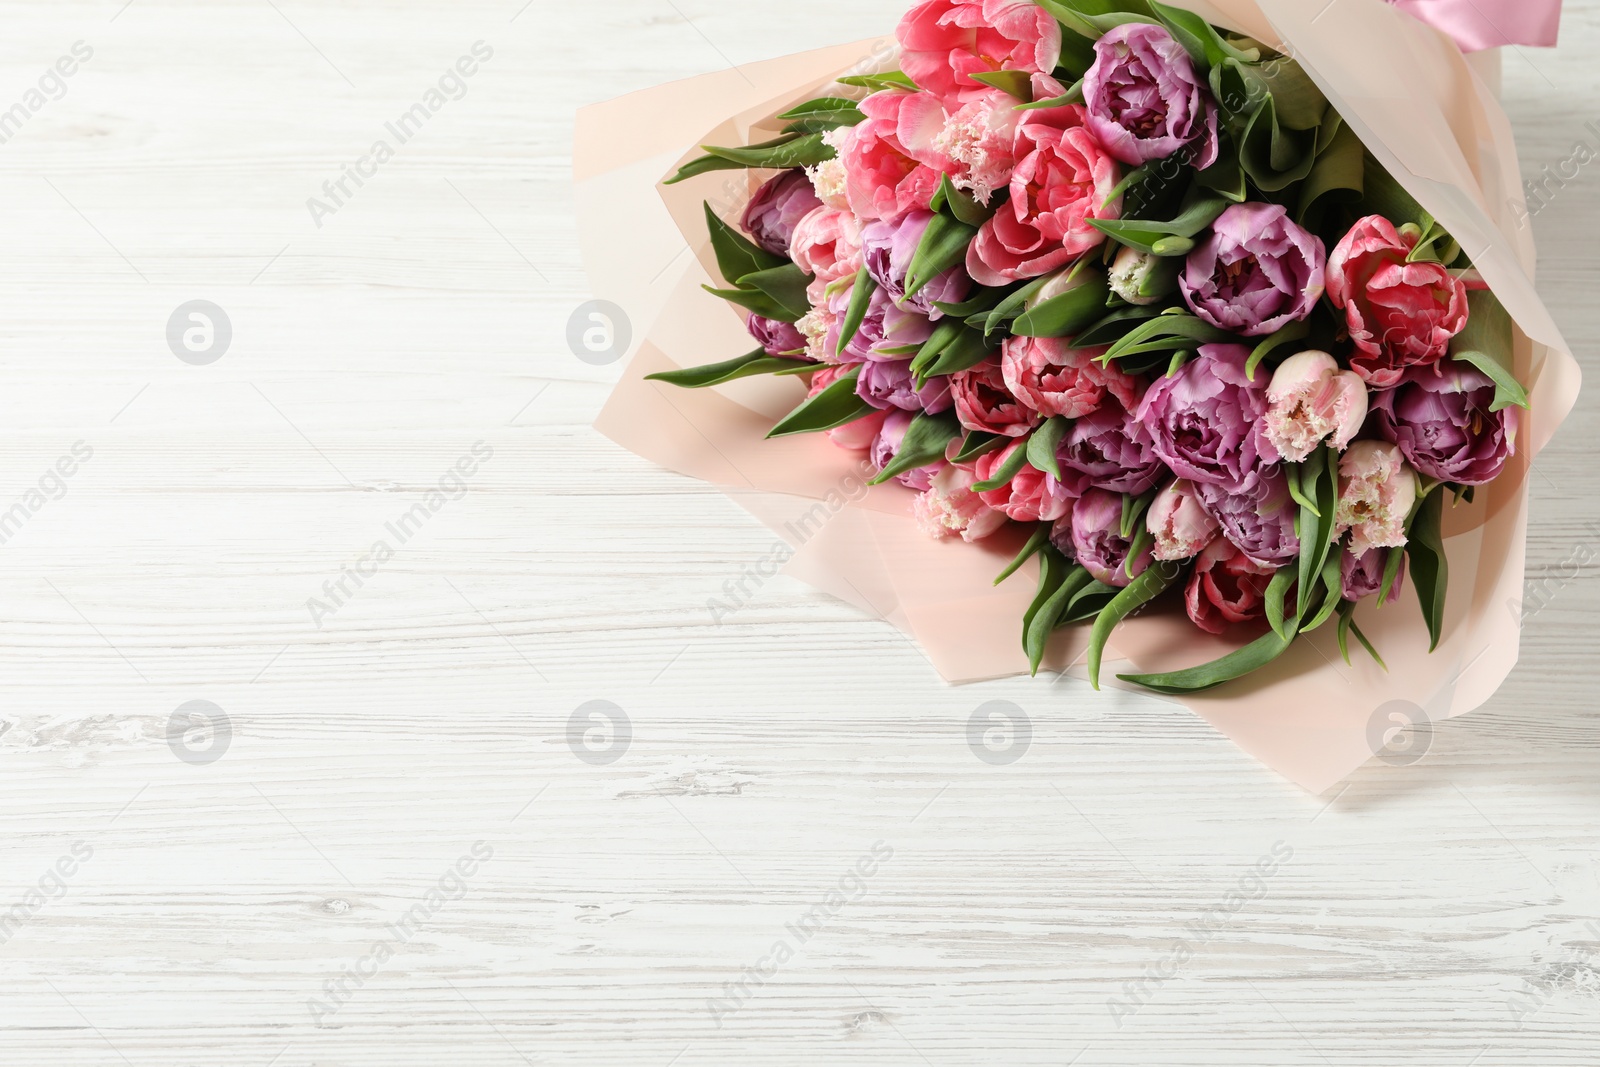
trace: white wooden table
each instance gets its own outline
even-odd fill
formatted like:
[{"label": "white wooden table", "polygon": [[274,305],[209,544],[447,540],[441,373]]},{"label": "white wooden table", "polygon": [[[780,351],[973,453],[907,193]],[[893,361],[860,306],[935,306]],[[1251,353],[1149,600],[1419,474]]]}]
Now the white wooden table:
[{"label": "white wooden table", "polygon": [[[581,363],[564,342],[569,315],[589,296],[573,244],[568,140],[575,107],[672,78],[885,31],[900,2],[522,1],[39,0],[0,4],[0,190],[4,191],[0,526],[0,1063],[24,1065],[795,1065],[1592,1065],[1600,1062],[1600,718],[1594,707],[1598,592],[1592,563],[1561,582],[1526,630],[1521,666],[1484,711],[1439,728],[1420,763],[1369,765],[1333,796],[1307,797],[1170,703],[1042,679],[948,688],[896,631],[781,577],[719,627],[704,602],[771,549],[771,535],[718,492],[650,467],[587,428],[618,369]],[[1505,91],[1529,175],[1600,144],[1600,8],[1571,4],[1561,50],[1508,53]],[[1537,218],[1545,295],[1582,359],[1600,339],[1600,163],[1587,163]],[[1530,573],[1600,552],[1595,390],[1538,465]],[[968,716],[988,700],[1012,700],[1032,720],[1031,746],[1011,763],[983,762],[967,744]],[[166,335],[176,308],[200,299],[221,307],[232,329],[227,348],[178,359]],[[472,75],[402,145],[388,130],[481,40]],[[621,709],[629,726],[569,747],[569,717],[595,700]],[[337,204],[322,190],[361,163]],[[168,744],[176,711],[197,730]]]}]

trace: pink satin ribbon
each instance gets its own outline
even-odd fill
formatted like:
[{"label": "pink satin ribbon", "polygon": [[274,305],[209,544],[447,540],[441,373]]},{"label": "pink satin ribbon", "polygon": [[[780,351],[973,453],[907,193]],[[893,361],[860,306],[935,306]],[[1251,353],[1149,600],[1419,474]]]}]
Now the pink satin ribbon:
[{"label": "pink satin ribbon", "polygon": [[1561,0],[1389,0],[1392,4],[1452,37],[1465,53],[1509,45],[1555,46],[1558,34]]}]

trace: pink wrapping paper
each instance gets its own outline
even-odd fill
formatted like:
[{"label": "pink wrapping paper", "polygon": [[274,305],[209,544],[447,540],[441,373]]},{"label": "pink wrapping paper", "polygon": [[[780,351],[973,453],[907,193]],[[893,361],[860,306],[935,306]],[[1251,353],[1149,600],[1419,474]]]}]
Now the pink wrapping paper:
[{"label": "pink wrapping paper", "polygon": [[[774,115],[825,90],[837,75],[894,68],[894,41],[886,37],[787,57],[663,86],[584,109],[577,118],[574,165],[580,240],[595,295],[622,306],[634,323],[635,353],[595,427],[624,447],[667,468],[719,485],[794,548],[784,571],[893,624],[913,638],[947,682],[959,683],[1026,672],[1019,621],[1034,592],[1033,564],[998,588],[992,578],[1016,550],[1016,538],[1002,535],[979,545],[932,540],[918,530],[909,512],[911,492],[895,484],[865,488],[861,458],[816,435],[766,441],[766,430],[805,395],[796,379],[748,378],[714,390],[687,390],[642,380],[649,372],[722,360],[751,348],[740,315],[698,286],[719,281],[703,222],[702,201],[733,220],[764,175],[717,171],[668,188],[658,183],[707,143],[746,144],[772,136]],[[1356,648],[1349,666],[1339,657],[1332,625],[1307,636],[1269,668],[1208,693],[1176,699],[1264,763],[1313,793],[1329,789],[1381,748],[1393,709],[1437,721],[1472,711],[1497,690],[1517,660],[1530,464],[1575,403],[1579,370],[1533,286],[1534,253],[1509,124],[1494,95],[1447,36],[1376,0],[1343,0],[1326,8],[1283,0],[1196,0],[1187,7],[1295,56],[1382,163],[1460,241],[1518,324],[1517,371],[1532,400],[1516,456],[1502,477],[1445,516],[1451,577],[1444,637],[1434,655],[1414,596],[1382,610],[1365,604],[1358,620],[1390,665],[1387,674]],[[1126,663],[1141,671],[1169,671],[1212,660],[1249,638],[1212,638],[1168,606],[1120,626],[1107,653],[1107,677]],[[1081,673],[1086,627],[1059,631],[1045,668]],[[861,95],[834,85],[831,95]]]}]

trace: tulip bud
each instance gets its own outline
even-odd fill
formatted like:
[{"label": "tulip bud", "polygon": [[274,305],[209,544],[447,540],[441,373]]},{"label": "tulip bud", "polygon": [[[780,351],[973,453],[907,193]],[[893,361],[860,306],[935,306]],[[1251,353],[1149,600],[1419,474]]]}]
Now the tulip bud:
[{"label": "tulip bud", "polygon": [[1153,557],[1162,561],[1177,561],[1189,559],[1204,549],[1220,533],[1220,525],[1205,509],[1195,495],[1192,484],[1181,478],[1161,491],[1152,502],[1146,518],[1147,527],[1153,538]]},{"label": "tulip bud", "polygon": [[1335,359],[1326,352],[1310,350],[1291,356],[1276,371],[1267,391],[1268,409],[1265,414],[1265,435],[1283,458],[1291,462],[1302,462],[1325,439],[1331,438],[1334,447],[1343,450],[1365,422],[1368,410],[1368,394],[1364,384],[1355,372],[1340,369]]},{"label": "tulip bud", "polygon": [[1124,246],[1117,256],[1112,266],[1109,277],[1111,290],[1129,304],[1146,305],[1155,303],[1177,291],[1178,274],[1184,263],[1177,257],[1163,257]]},{"label": "tulip bud", "polygon": [[1042,287],[1025,301],[1025,309],[1030,311],[1048,301],[1085,285],[1095,278],[1096,271],[1081,264],[1064,269],[1049,277]]}]

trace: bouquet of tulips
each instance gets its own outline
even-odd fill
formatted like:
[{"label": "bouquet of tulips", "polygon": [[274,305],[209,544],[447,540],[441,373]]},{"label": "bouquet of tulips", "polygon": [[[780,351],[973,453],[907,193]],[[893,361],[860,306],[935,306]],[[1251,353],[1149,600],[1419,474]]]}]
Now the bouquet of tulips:
[{"label": "bouquet of tulips", "polygon": [[671,180],[734,167],[774,170],[734,224],[705,209],[723,286],[710,290],[746,312],[755,349],[732,360],[654,375],[680,387],[705,387],[756,374],[807,375],[810,393],[768,436],[823,432],[842,448],[864,450],[880,482],[899,481],[928,536],[979,541],[1014,523],[1030,533],[1002,580],[1037,556],[1038,592],[1021,621],[1023,644],[1035,671],[1056,628],[1087,623],[1091,681],[1113,627],[1174,587],[1194,625],[1212,633],[1254,624],[1261,635],[1206,666],[1123,678],[1163,693],[1198,691],[1238,678],[1279,657],[1301,634],[1332,624],[1348,663],[1350,635],[1378,658],[1354,617],[1360,601],[1393,602],[1409,585],[1437,644],[1448,583],[1440,522],[1445,508],[1498,476],[1515,448],[1525,393],[1512,373],[1512,322],[1463,249],[1377,162],[1295,59],[1157,0],[924,0],[899,23],[899,70],[841,79],[836,91],[783,112],[781,136],[755,145],[709,146]]}]

